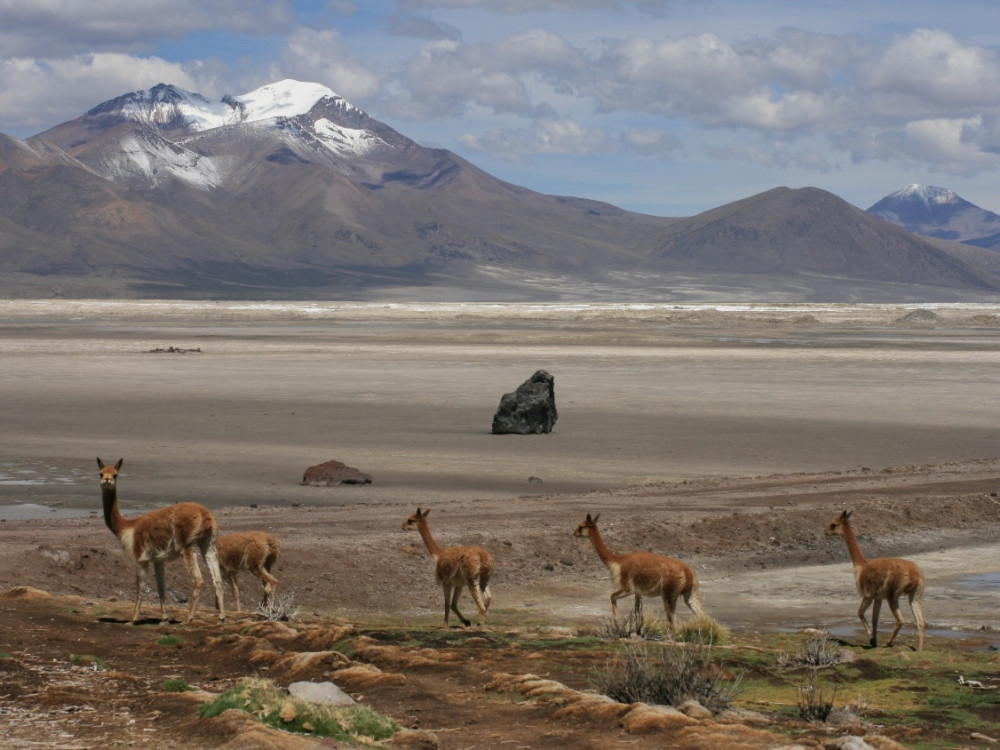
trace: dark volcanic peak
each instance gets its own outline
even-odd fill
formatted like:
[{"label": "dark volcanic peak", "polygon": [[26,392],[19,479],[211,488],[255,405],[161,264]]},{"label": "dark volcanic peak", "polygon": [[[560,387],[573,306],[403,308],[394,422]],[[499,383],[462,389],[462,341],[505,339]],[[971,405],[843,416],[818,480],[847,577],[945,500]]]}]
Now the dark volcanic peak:
[{"label": "dark volcanic peak", "polygon": [[1000,215],[983,209],[960,197],[952,190],[940,187],[911,184],[887,196],[866,210],[869,214],[902,227],[914,233],[948,240],[964,242],[976,240],[1000,232]]}]

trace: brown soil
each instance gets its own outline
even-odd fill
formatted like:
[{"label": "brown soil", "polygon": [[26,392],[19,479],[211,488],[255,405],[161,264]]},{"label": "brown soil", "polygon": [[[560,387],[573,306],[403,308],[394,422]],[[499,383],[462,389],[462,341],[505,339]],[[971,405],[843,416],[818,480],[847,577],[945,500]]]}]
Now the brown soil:
[{"label": "brown soil", "polygon": [[[575,692],[553,697],[553,686],[539,688],[543,698],[524,700],[532,691],[520,676],[533,673],[577,691],[588,691],[598,657],[575,651],[570,659],[553,638],[594,629],[609,616],[607,576],[588,542],[570,536],[585,512],[600,512],[605,538],[613,550],[651,549],[685,558],[699,571],[707,610],[737,631],[812,625],[846,628],[848,641],[863,641],[852,618],[856,603],[842,540],[823,537],[822,528],[836,509],[852,507],[862,546],[869,555],[950,555],[927,575],[936,582],[978,569],[961,551],[995,541],[1000,525],[1000,461],[989,460],[934,466],[660,484],[586,494],[512,498],[502,503],[458,502],[431,508],[431,527],[440,544],[481,543],[497,557],[493,604],[485,631],[440,628],[441,596],[420,538],[400,529],[411,508],[400,505],[223,509],[217,513],[225,530],[266,529],[283,541],[283,556],[275,571],[287,603],[299,609],[295,620],[270,624],[244,614],[217,625],[205,592],[194,624],[180,625],[187,586],[178,563],[167,567],[173,622],[129,625],[132,572],[100,518],[2,522],[0,631],[5,652],[0,710],[6,717],[0,744],[39,747],[297,747],[306,740],[256,729],[248,717],[199,720],[196,708],[211,695],[167,693],[160,686],[175,677],[214,695],[246,675],[263,675],[283,686],[294,680],[335,680],[365,704],[387,714],[409,730],[397,740],[401,746],[455,748],[505,747],[538,748],[641,746],[766,748],[784,744],[789,730],[803,747],[820,747],[830,738],[824,729],[710,721],[670,725],[658,718],[654,732],[626,707],[611,709]],[[930,626],[980,627],[995,601],[954,608],[949,590],[930,585],[924,606]],[[791,619],[772,603],[799,590],[806,601],[817,565],[832,595]],[[244,575],[241,588],[247,602],[260,594],[259,583]],[[145,592],[144,616],[156,614],[155,595]],[[504,637],[513,632],[538,645],[527,648]],[[158,645],[165,633],[182,637],[180,645]],[[328,650],[348,643],[347,658]],[[902,633],[903,643],[913,645],[910,625]],[[475,614],[467,595],[462,600],[464,613]],[[406,630],[421,633],[414,645]],[[75,661],[73,654],[102,660]],[[316,739],[315,747],[338,747]]]}]

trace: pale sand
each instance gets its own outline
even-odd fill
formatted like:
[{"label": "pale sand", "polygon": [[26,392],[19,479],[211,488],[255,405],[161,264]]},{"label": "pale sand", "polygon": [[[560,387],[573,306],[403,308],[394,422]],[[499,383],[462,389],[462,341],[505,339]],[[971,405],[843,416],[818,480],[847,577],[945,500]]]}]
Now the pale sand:
[{"label": "pale sand", "polygon": [[[995,456],[1000,446],[1000,307],[983,305],[934,308],[941,321],[907,326],[896,321],[914,309],[906,306],[714,308],[662,306],[413,305],[252,305],[200,303],[66,303],[0,302],[0,402],[4,403],[0,471],[11,481],[38,476],[43,484],[0,483],[0,503],[30,502],[92,507],[96,455],[109,462],[124,456],[129,504],[158,504],[168,500],[198,500],[216,508],[232,504],[425,502],[561,493],[685,479],[937,463]],[[541,367],[554,374],[559,420],[550,436],[493,436],[489,428],[499,399]],[[335,458],[374,476],[372,486],[317,489],[297,486],[305,467]],[[201,349],[199,354],[149,354],[149,350],[170,347]]]}]

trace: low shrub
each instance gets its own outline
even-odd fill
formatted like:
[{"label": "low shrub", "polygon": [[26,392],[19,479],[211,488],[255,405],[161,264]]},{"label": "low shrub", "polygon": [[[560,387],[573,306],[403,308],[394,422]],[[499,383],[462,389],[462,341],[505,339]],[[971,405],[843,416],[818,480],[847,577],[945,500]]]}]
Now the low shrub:
[{"label": "low shrub", "polygon": [[628,644],[624,654],[610,662],[606,671],[597,675],[597,690],[615,700],[624,703],[643,702],[653,704],[677,706],[689,700],[694,700],[715,713],[730,706],[740,692],[741,676],[726,678],[727,671],[724,666],[711,662],[711,649],[699,643],[650,646],[646,643]]}]

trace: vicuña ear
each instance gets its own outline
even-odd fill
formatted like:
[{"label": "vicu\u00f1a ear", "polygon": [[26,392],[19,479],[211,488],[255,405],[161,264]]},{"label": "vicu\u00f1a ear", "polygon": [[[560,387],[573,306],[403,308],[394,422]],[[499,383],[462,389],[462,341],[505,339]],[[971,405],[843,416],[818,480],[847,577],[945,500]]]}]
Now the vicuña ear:
[{"label": "vicu\u00f1a ear", "polygon": [[115,466],[116,470],[120,470],[123,464],[123,458],[120,458]]},{"label": "vicu\u00f1a ear", "polygon": [[600,515],[600,512],[593,517],[592,522],[596,524],[599,519]]},{"label": "vicu\u00f1a ear", "polygon": [[98,457],[97,458],[97,463],[100,469],[103,469],[105,465],[102,460]]},{"label": "vicu\u00f1a ear", "polygon": [[844,510],[841,516],[841,521],[843,522],[848,520],[851,516],[853,511],[845,510]]}]

